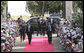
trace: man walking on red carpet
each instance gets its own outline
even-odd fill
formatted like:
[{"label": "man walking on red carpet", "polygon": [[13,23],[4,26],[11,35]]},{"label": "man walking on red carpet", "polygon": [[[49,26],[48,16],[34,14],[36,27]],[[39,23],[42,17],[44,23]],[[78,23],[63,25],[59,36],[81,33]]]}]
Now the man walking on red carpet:
[{"label": "man walking on red carpet", "polygon": [[52,39],[52,28],[53,28],[50,22],[48,22],[47,31],[48,39],[48,41],[51,45]]},{"label": "man walking on red carpet", "polygon": [[26,30],[26,31],[28,38],[29,44],[31,44],[31,42],[33,30],[32,25],[31,27],[30,23],[27,23]]}]

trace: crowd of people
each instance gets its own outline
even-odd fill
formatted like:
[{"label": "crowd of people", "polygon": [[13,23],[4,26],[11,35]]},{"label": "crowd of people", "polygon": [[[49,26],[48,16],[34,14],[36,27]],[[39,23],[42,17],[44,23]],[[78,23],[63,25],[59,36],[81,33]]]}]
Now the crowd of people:
[{"label": "crowd of people", "polygon": [[[58,24],[54,23],[52,19],[47,22],[47,25],[46,22],[42,17],[42,19],[38,19],[38,26],[37,37],[40,32],[40,35],[45,35],[45,33],[46,33],[48,37],[48,41],[50,45],[52,41],[52,35],[53,31],[57,33],[57,37],[59,37],[61,41],[60,42],[63,46],[66,51],[69,52],[83,52],[83,32],[80,28],[76,27],[73,27],[71,21],[72,23],[72,21],[65,19],[61,19],[60,24]],[[31,44],[32,34],[34,33],[33,26],[32,28],[31,23],[26,23],[22,18],[22,16],[20,16],[17,21],[14,20],[10,18],[10,20],[7,25],[2,25],[1,32],[1,50],[2,52],[7,51],[11,51],[13,46],[14,46],[15,42],[15,38],[19,36],[20,35],[21,42],[23,40],[24,41],[27,33],[28,39],[29,44]]]},{"label": "crowd of people", "polygon": [[58,29],[58,37],[60,37],[61,41],[60,42],[63,46],[66,51],[69,52],[83,52],[83,31],[78,27],[73,27],[70,20],[64,19],[63,18],[60,22],[60,27]]},{"label": "crowd of people", "polygon": [[18,32],[17,25],[15,21],[15,20],[10,19],[10,22],[9,20],[7,24],[2,24],[1,27],[1,52],[5,52],[12,51],[12,48],[15,44],[16,37],[18,37]]}]

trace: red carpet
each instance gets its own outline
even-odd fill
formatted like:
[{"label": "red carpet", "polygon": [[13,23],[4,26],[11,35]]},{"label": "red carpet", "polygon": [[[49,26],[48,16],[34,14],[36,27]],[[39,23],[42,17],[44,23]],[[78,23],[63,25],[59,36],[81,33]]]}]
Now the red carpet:
[{"label": "red carpet", "polygon": [[48,38],[46,37],[32,37],[31,45],[29,45],[28,41],[28,37],[27,40],[26,39],[25,43],[26,44],[23,50],[23,52],[54,52],[54,47],[53,43],[51,44],[48,43]]}]

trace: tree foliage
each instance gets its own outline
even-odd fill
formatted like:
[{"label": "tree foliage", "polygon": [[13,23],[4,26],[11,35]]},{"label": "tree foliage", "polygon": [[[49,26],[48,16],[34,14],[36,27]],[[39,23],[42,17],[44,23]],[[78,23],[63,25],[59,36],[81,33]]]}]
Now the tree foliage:
[{"label": "tree foliage", "polygon": [[1,15],[3,13],[4,7],[6,7],[8,2],[6,1],[1,1]]},{"label": "tree foliage", "polygon": [[[73,19],[74,17],[74,22],[77,24],[73,26],[78,27],[79,27],[83,30],[83,1],[73,1],[73,8],[74,14]],[[78,11],[79,7],[80,9],[82,12],[82,13],[80,12],[78,12]]]},{"label": "tree foliage", "polygon": [[[41,16],[42,15],[46,12],[50,11],[48,12],[52,13],[56,13],[60,12],[60,11],[62,8],[62,1],[27,1],[26,4],[26,10],[30,10],[28,11],[32,14],[34,13],[34,16],[36,14]],[[32,12],[33,13],[31,13],[31,12]]]},{"label": "tree foliage", "polygon": [[62,1],[50,1],[49,4],[49,12],[52,13],[56,13],[60,12],[61,9],[62,11]]},{"label": "tree foliage", "polygon": [[83,1],[73,1],[73,8],[74,12],[79,12],[77,10],[80,8],[81,11],[83,11]]}]

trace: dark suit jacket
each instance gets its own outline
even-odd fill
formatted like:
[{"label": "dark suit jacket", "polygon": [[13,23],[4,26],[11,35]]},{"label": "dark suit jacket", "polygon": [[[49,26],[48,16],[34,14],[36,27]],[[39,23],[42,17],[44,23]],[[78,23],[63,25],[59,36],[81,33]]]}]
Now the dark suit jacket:
[{"label": "dark suit jacket", "polygon": [[25,24],[21,24],[20,27],[20,31],[21,33],[25,32],[26,28]]},{"label": "dark suit jacket", "polygon": [[41,26],[40,22],[39,21],[37,22],[38,24],[39,29]]},{"label": "dark suit jacket", "polygon": [[42,22],[41,23],[41,28],[44,32],[46,28],[46,22],[44,21]]},{"label": "dark suit jacket", "polygon": [[51,24],[51,31],[49,31],[48,25],[46,28],[47,34],[52,33],[53,29],[53,26]]},{"label": "dark suit jacket", "polygon": [[44,21],[42,22],[41,23],[42,27],[46,26],[46,22]]},{"label": "dark suit jacket", "polygon": [[20,23],[21,21],[20,17],[19,19],[18,17],[17,22]]},{"label": "dark suit jacket", "polygon": [[30,26],[30,31],[28,31],[28,26],[26,26],[26,33],[28,34],[32,34],[33,32],[33,28],[34,27]]}]

